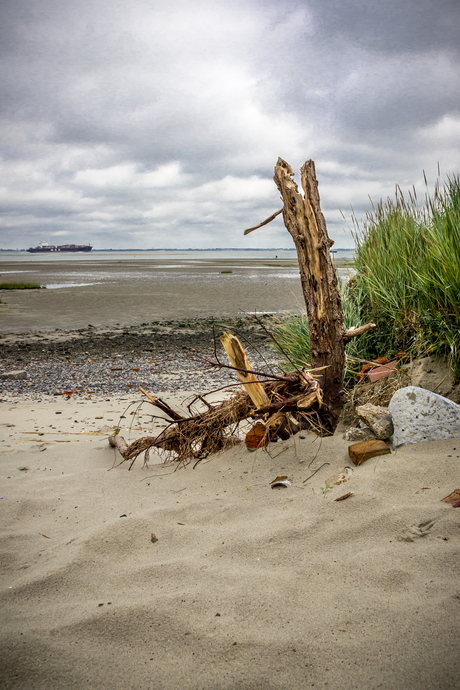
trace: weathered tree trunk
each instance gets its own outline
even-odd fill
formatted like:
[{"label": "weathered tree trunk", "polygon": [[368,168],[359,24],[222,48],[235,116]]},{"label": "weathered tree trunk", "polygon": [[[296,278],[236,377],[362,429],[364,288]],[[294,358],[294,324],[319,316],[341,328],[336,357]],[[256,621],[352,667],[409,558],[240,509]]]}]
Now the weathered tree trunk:
[{"label": "weathered tree trunk", "polygon": [[293,238],[297,251],[301,280],[309,321],[311,365],[314,369],[326,366],[317,376],[323,392],[324,405],[321,411],[321,417],[324,424],[333,432],[337,424],[338,418],[344,401],[343,378],[345,360],[344,345],[349,338],[343,331],[343,310],[334,266],[329,251],[334,242],[328,237],[325,220],[320,207],[320,202],[314,164],[312,160],[306,162],[301,169],[301,181],[305,196],[301,195],[293,178],[294,174],[289,164],[279,158],[276,166],[274,179],[284,201],[283,214],[285,226]]}]

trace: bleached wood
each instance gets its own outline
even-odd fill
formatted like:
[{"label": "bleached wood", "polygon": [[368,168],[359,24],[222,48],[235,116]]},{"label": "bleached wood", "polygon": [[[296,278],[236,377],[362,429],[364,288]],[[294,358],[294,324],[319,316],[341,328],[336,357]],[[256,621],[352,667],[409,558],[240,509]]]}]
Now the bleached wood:
[{"label": "bleached wood", "polygon": [[[228,356],[232,366],[236,369],[235,373],[243,384],[246,391],[257,408],[270,404],[270,400],[264,389],[258,380],[254,373],[246,373],[251,370],[251,366],[247,358],[243,348],[238,338],[229,332],[225,332],[221,337],[222,344]],[[241,369],[247,371],[237,371]]]}]

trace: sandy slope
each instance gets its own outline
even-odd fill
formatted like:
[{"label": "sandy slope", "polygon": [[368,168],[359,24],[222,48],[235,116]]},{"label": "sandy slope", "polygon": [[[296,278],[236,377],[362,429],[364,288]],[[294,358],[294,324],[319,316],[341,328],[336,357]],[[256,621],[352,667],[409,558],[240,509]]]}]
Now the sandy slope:
[{"label": "sandy slope", "polygon": [[[322,494],[327,480],[348,464],[347,445],[339,436],[320,441],[311,436],[273,445],[269,452],[248,453],[243,444],[197,467],[178,470],[153,464],[146,470],[139,460],[130,473],[125,465],[111,469],[116,458],[103,435],[86,435],[89,431],[114,426],[126,403],[87,402],[2,403],[1,452],[1,607],[0,687],[17,689],[144,688],[264,689],[269,688],[459,688],[460,586],[458,577],[460,511],[439,501],[459,486],[460,439],[410,446],[355,468],[351,480]],[[273,491],[268,483],[279,474],[289,475],[294,485]],[[355,495],[341,503],[333,500],[351,489]],[[306,483],[302,482],[323,463],[327,463]]]}]

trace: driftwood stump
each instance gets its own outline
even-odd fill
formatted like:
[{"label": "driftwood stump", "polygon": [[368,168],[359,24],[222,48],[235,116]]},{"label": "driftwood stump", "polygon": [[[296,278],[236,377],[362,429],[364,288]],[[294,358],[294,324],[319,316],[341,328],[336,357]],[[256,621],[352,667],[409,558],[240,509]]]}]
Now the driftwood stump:
[{"label": "driftwood stump", "polygon": [[322,428],[334,433],[344,401],[343,381],[345,364],[345,346],[348,341],[374,327],[371,323],[344,331],[342,303],[336,274],[330,252],[333,242],[328,236],[325,220],[321,210],[314,162],[310,159],[301,167],[301,180],[304,196],[299,193],[292,168],[287,162],[279,158],[275,168],[274,180],[282,196],[283,208],[258,225],[246,230],[245,235],[267,224],[282,212],[285,225],[294,240],[298,258],[302,286],[309,324],[311,367],[313,371],[320,370],[315,376],[322,390],[323,404],[319,412]]},{"label": "driftwood stump", "polygon": [[330,251],[333,241],[328,237],[325,219],[321,210],[314,163],[311,159],[301,167],[301,181],[305,197],[301,196],[293,179],[294,173],[289,164],[279,158],[275,168],[274,179],[283,199],[283,217],[285,225],[294,241],[298,257],[301,281],[309,322],[311,365],[313,369],[327,367],[318,373],[317,377],[323,392],[324,407],[321,411],[322,420],[332,433],[336,426],[340,412],[344,403],[343,376],[345,362],[343,320],[342,304],[337,281],[336,272],[332,262]]}]

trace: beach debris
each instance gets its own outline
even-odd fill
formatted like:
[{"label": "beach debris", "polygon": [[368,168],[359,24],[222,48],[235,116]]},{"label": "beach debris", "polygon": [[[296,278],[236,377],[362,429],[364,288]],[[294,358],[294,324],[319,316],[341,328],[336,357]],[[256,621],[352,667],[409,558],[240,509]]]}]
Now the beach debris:
[{"label": "beach debris", "polygon": [[366,426],[362,427],[354,427],[352,426],[344,433],[342,438],[347,441],[364,441],[366,440],[375,439],[376,437],[372,430]]},{"label": "beach debris", "polygon": [[39,532],[39,535],[45,538],[50,539],[51,539],[51,537],[43,533]]},{"label": "beach debris", "polygon": [[460,507],[460,489],[456,489],[450,494],[442,500],[442,502],[449,503],[454,507]]},{"label": "beach debris", "polygon": [[368,403],[364,405],[358,406],[356,411],[359,419],[363,421],[367,427],[371,430],[377,439],[381,440],[385,440],[391,437],[394,431],[392,418],[387,408]]},{"label": "beach debris", "polygon": [[349,455],[354,464],[358,466],[369,459],[374,457],[391,453],[390,447],[383,440],[370,440],[350,445],[348,449]]},{"label": "beach debris", "polygon": [[288,478],[287,476],[279,476],[269,483],[272,489],[277,488],[287,488],[287,487],[292,485],[292,483]]},{"label": "beach debris", "polygon": [[353,495],[354,495],[354,491],[350,491],[345,494],[333,500],[337,502],[339,501],[342,501],[348,498]]},{"label": "beach debris", "polygon": [[368,377],[369,381],[374,382],[388,376],[394,372],[398,366],[399,360],[397,359],[390,362],[386,357],[379,357],[374,360],[365,364],[360,371],[356,378],[357,382],[359,382]]},{"label": "beach debris", "polygon": [[[345,400],[343,385],[345,358],[345,345],[353,338],[375,327],[373,323],[347,329],[343,327],[343,310],[336,272],[330,251],[333,241],[328,237],[326,225],[321,209],[314,163],[311,159],[301,167],[301,180],[304,196],[300,194],[293,179],[294,173],[289,164],[279,158],[275,167],[274,179],[282,198],[284,224],[295,242],[309,324],[311,361],[305,367],[283,375],[276,375],[270,372],[253,371],[239,339],[227,330],[221,337],[221,342],[230,361],[230,366],[219,361],[216,345],[214,353],[215,360],[209,360],[208,365],[233,370],[243,387],[227,400],[219,404],[210,403],[204,394],[197,395],[188,406],[190,416],[182,416],[163,400],[140,388],[150,403],[160,410],[168,425],[160,434],[139,439],[129,444],[118,434],[109,436],[109,444],[117,448],[125,461],[131,461],[129,467],[142,452],[147,464],[150,449],[156,448],[169,454],[170,458],[182,463],[201,460],[235,443],[235,434],[241,421],[253,418],[265,427],[264,436],[258,436],[262,431],[261,425],[248,439],[258,447],[266,440],[286,439],[303,429],[308,429],[320,436],[333,435]],[[257,226],[250,228],[247,232],[265,225],[278,215],[279,211]]]},{"label": "beach debris", "polygon": [[17,380],[26,379],[27,377],[27,371],[25,370],[9,370],[11,371],[7,371],[0,373],[0,379],[7,380],[5,379]]},{"label": "beach debris", "polygon": [[408,386],[397,391],[392,398],[389,405],[389,411],[393,418],[394,430],[393,442],[395,446],[437,440],[460,437],[460,406],[450,400],[430,391],[413,386]]},{"label": "beach debris", "polygon": [[356,377],[356,381],[359,382],[366,378],[369,372],[377,368],[382,365],[388,364],[388,359],[384,357],[379,357],[375,359],[375,360],[365,363]]},{"label": "beach debris", "polygon": [[152,543],[156,543],[158,540],[158,539],[154,533],[152,531],[151,535],[150,540]]},{"label": "beach debris", "polygon": [[[211,454],[222,450],[240,441],[235,435],[240,423],[249,418],[263,418],[271,439],[277,436],[284,438],[304,427],[315,428],[319,434],[328,435],[328,428],[323,428],[318,413],[321,406],[321,393],[318,382],[306,371],[302,370],[283,376],[262,374],[267,380],[263,384],[259,384],[264,394],[252,382],[247,384],[252,395],[259,402],[265,402],[265,394],[269,403],[260,407],[256,407],[252,398],[245,390],[236,392],[233,396],[221,403],[209,403],[203,395],[197,395],[188,406],[191,415],[187,417],[180,414],[161,398],[157,398],[143,388],[139,388],[152,405],[158,408],[162,415],[152,415],[169,423],[159,435],[140,438],[128,445],[123,437],[117,432],[108,437],[110,445],[117,448],[125,460],[133,461],[142,453],[146,453],[145,461],[148,461],[148,452],[152,447],[165,451],[177,461],[184,463],[193,460],[199,461]],[[310,407],[303,407],[307,401]]]},{"label": "beach debris", "polygon": [[245,437],[245,443],[248,450],[253,451],[259,448],[267,446],[269,442],[269,434],[267,426],[261,422],[257,422],[247,433]]},{"label": "beach debris", "polygon": [[398,364],[398,360],[394,360],[381,366],[371,369],[368,373],[368,377],[371,382],[374,382],[378,380],[388,376],[397,368]]},{"label": "beach debris", "polygon": [[333,487],[331,486],[339,485],[348,481],[351,477],[354,471],[350,466],[346,466],[336,474],[330,476],[326,478],[325,482],[328,487]]}]

